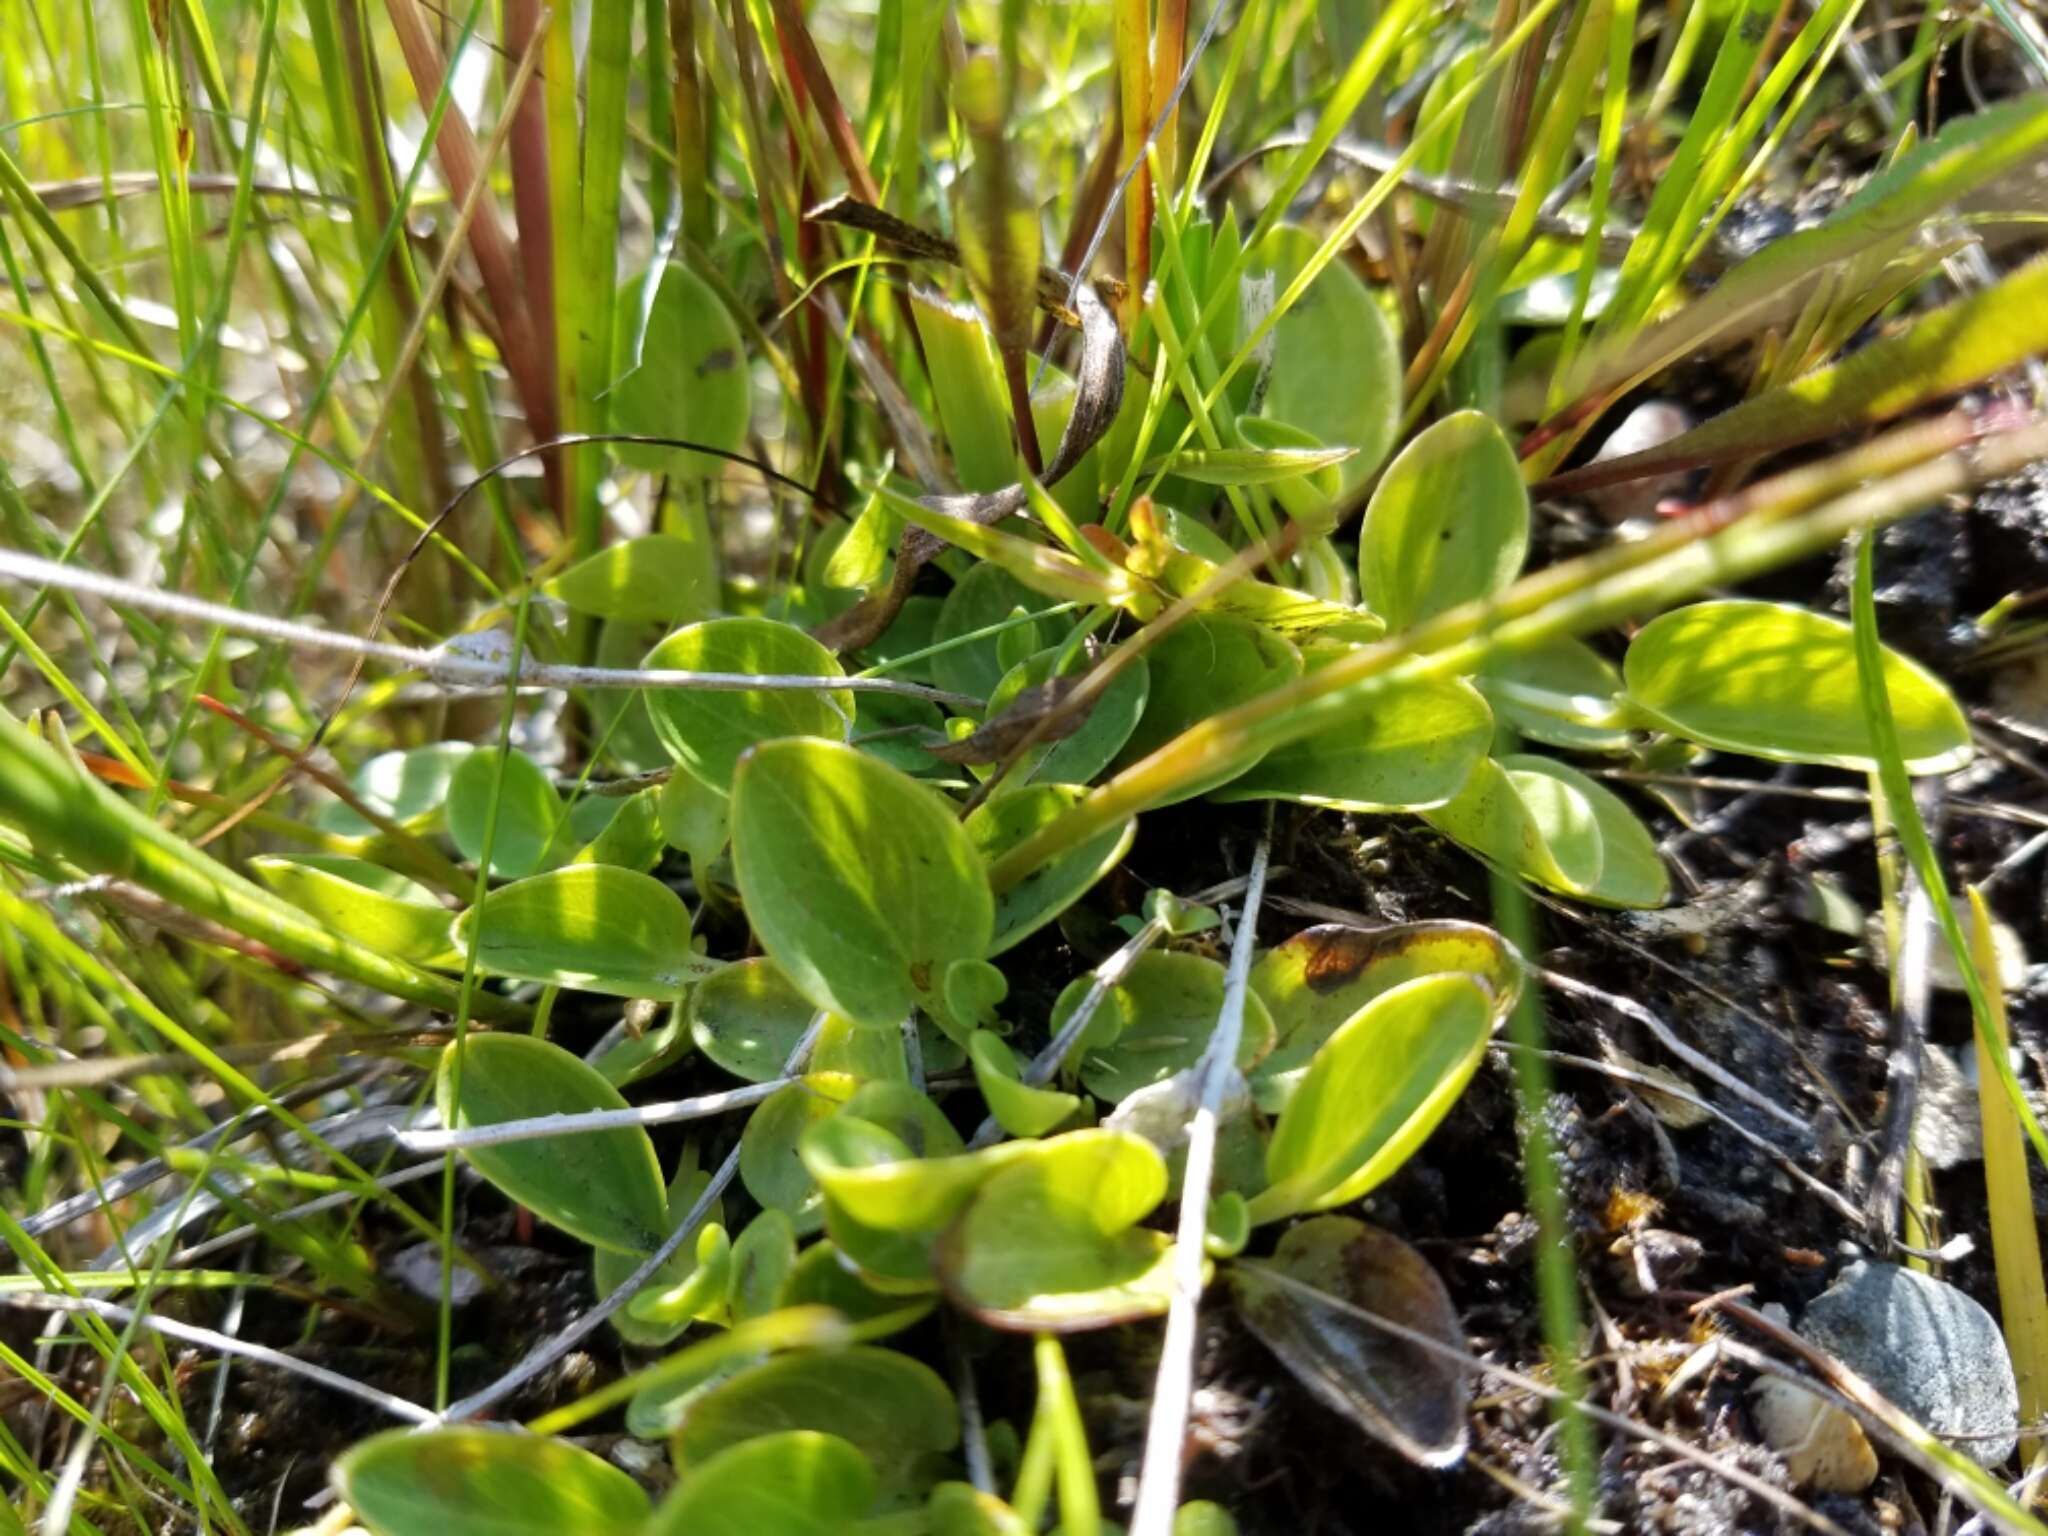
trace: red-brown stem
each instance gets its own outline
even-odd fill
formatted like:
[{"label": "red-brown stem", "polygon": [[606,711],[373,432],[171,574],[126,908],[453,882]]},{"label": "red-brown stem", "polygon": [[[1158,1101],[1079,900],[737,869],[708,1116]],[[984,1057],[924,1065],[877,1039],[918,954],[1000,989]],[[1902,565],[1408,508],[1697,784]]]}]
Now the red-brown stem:
[{"label": "red-brown stem", "polygon": [[879,206],[883,198],[869,166],[857,132],[844,109],[795,0],[772,0],[778,35],[793,83],[799,81],[806,87],[844,174],[855,191],[866,201]]},{"label": "red-brown stem", "polygon": [[[508,144],[519,263],[533,331],[538,371],[553,400],[559,379],[555,322],[553,229],[545,93],[535,90],[526,92],[517,106]],[[508,81],[514,75],[538,24],[541,0],[504,0],[505,66]],[[556,420],[561,417],[557,399]]]},{"label": "red-brown stem", "polygon": [[1027,351],[1022,347],[1005,347],[1000,350],[1011,401],[1019,450],[1033,478],[1042,476],[1044,468],[1033,415],[1031,411]]},{"label": "red-brown stem", "polygon": [[[520,283],[517,255],[500,219],[494,196],[486,189],[469,233],[469,242],[503,342],[503,362],[518,395],[532,436],[543,441],[559,434],[552,381],[540,375],[538,345]],[[386,0],[386,6],[418,95],[429,102],[441,94],[447,69],[415,0]],[[452,105],[444,112],[436,142],[437,155],[453,201],[460,204],[486,173],[474,135],[460,111]]]}]

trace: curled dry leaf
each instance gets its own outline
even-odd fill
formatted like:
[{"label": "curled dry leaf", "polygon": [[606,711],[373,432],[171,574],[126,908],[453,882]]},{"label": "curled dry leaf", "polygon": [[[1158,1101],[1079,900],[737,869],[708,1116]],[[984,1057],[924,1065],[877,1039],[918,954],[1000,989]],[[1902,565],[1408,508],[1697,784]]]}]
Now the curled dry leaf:
[{"label": "curled dry leaf", "polygon": [[1235,1262],[1228,1273],[1239,1316],[1314,1397],[1421,1466],[1442,1468],[1460,1461],[1466,1447],[1469,1373],[1437,1353],[1374,1325],[1370,1318],[1381,1318],[1461,1351],[1465,1346],[1455,1310],[1440,1278],[1418,1251],[1394,1234],[1347,1217],[1321,1215],[1289,1229],[1269,1262]]}]

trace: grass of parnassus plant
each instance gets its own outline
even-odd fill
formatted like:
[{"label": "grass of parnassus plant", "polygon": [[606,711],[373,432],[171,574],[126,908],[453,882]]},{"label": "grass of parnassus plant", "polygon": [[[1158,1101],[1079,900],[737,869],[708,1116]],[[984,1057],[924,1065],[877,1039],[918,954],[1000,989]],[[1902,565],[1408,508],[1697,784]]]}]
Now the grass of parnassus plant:
[{"label": "grass of parnassus plant", "polygon": [[[1135,1536],[1266,1528],[1259,1511],[1180,1499],[1196,1319],[1224,1309],[1356,1430],[1433,1469],[1469,1451],[1466,1347],[1442,1280],[1412,1245],[1345,1212],[1420,1150],[1510,1021],[1524,1093],[1546,1095],[1526,887],[1601,909],[1663,906],[1672,882],[1641,811],[1589,768],[1723,752],[1870,775],[1955,954],[1970,953],[1911,789],[1971,756],[1970,728],[1943,678],[1878,641],[1864,588],[1854,623],[1734,590],[2048,455],[2019,367],[2048,347],[2043,268],[1994,231],[2048,142],[2039,94],[1958,110],[1926,82],[1977,16],[1869,32],[1864,6],[1536,1],[1482,13],[1415,4],[727,3],[75,5],[22,0],[4,70],[0,229],[12,371],[0,476],[7,712],[0,720],[0,895],[14,1184],[0,1210],[27,1332],[0,1341],[28,1411],[0,1422],[0,1465],[24,1529],[252,1531],[271,1516],[221,1451],[223,1374],[307,1371],[291,1349],[347,1316],[432,1356],[417,1396],[331,1372],[312,1381],[416,1429],[313,1446],[354,1517],[380,1536],[447,1530],[1096,1532],[1108,1521],[1062,1333],[1167,1330],[1131,1521]],[[1494,870],[1497,921],[1277,934],[1259,872],[1221,897],[1150,890],[1118,948],[1080,937],[1149,812],[1200,797],[1419,819]],[[489,1274],[461,1217],[491,1199],[588,1248],[589,1305],[481,1378],[458,1357],[457,1297]],[[1565,1211],[1535,1104],[1523,1149],[1564,1470],[1545,1498],[1590,1521],[1600,1432],[1661,1434],[1588,1403]],[[1604,482],[1698,471],[1699,504],[1645,534],[1529,569],[1546,506]],[[1716,234],[1732,211],[1803,174],[1815,151],[1868,178],[1838,208],[1748,255]],[[1635,393],[1704,366],[1727,409],[1630,460],[1586,461]],[[604,1347],[626,1374],[546,1409],[532,1438],[482,1433],[572,1349]],[[2000,1041],[1998,1000],[1966,963],[1995,1116],[2048,1152]],[[1906,1433],[1907,1455],[2006,1529],[2036,1528],[1972,1462]],[[608,1412],[675,1474],[663,1496],[562,1435]],[[976,1376],[1029,1370],[1031,1412],[990,1425]],[[248,1296],[300,1308],[296,1341],[239,1337]],[[426,1309],[385,1261],[402,1233],[439,1273]],[[1962,207],[1998,255],[1960,286]],[[2040,1275],[1999,1242],[2006,1305]]]}]

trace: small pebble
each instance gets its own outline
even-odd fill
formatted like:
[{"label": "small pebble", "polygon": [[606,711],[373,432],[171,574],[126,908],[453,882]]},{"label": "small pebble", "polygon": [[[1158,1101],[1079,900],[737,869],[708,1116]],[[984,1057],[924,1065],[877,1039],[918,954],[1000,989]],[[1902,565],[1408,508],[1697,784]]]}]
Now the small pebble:
[{"label": "small pebble", "polygon": [[[1604,463],[1662,446],[1692,427],[1692,417],[1683,407],[1671,401],[1651,400],[1637,406],[1602,443],[1590,462]],[[1684,486],[1687,476],[1680,472],[1627,481],[1587,492],[1585,498],[1607,522],[1616,524],[1651,515],[1658,503]]]},{"label": "small pebble", "polygon": [[1955,1438],[1957,1447],[1986,1467],[2004,1463],[2015,1450],[2019,1403],[2012,1362],[1997,1323],[1980,1304],[1952,1285],[1889,1263],[1862,1261],[1847,1266],[1831,1287],[1807,1308],[1798,1330],[1809,1342],[1830,1353],[1930,1431]]}]

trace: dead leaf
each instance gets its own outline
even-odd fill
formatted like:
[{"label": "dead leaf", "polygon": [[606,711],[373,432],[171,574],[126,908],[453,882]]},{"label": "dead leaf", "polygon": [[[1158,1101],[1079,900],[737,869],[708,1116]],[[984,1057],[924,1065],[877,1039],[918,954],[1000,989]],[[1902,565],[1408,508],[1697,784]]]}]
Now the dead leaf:
[{"label": "dead leaf", "polygon": [[1269,1262],[1233,1264],[1229,1276],[1239,1316],[1315,1398],[1421,1466],[1440,1468],[1458,1463],[1466,1450],[1470,1373],[1433,1350],[1373,1325],[1374,1316],[1463,1352],[1466,1344],[1453,1306],[1440,1277],[1417,1250],[1393,1234],[1347,1217],[1321,1215],[1289,1229]]}]

